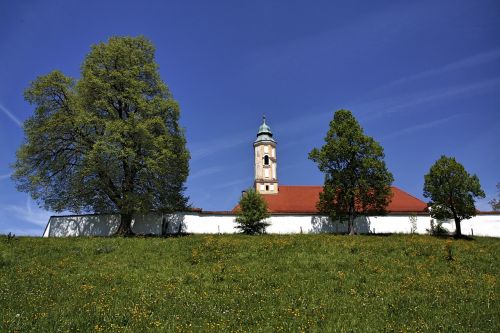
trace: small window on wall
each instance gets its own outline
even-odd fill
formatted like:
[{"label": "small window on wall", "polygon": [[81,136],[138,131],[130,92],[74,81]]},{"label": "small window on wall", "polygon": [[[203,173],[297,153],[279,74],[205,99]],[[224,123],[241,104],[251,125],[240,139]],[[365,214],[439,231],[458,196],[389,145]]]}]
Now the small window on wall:
[{"label": "small window on wall", "polygon": [[269,191],[269,185],[264,186],[266,187],[266,191]]},{"label": "small window on wall", "polygon": [[264,158],[264,165],[269,165],[269,159],[268,155],[265,155]]}]

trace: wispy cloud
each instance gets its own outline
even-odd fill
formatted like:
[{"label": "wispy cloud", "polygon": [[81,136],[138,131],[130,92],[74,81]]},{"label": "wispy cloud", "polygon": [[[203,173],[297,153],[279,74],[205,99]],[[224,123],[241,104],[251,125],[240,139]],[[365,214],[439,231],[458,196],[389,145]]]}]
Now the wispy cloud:
[{"label": "wispy cloud", "polygon": [[[281,136],[285,136],[292,135],[306,131],[328,123],[337,109],[344,108],[350,109],[359,114],[363,120],[367,121],[387,115],[396,112],[402,112],[411,107],[432,102],[459,96],[464,96],[476,93],[489,91],[500,86],[500,77],[498,77],[465,84],[407,94],[399,95],[388,98],[384,98],[374,99],[359,103],[347,103],[344,105],[340,105],[328,111],[322,112],[307,113],[305,116],[290,119],[276,127]],[[312,140],[310,136],[294,136],[293,143],[295,144],[300,141]],[[500,48],[498,52],[500,55]]]},{"label": "wispy cloud", "polygon": [[[223,151],[244,145],[251,145],[252,141],[255,137],[258,129],[258,124],[254,128],[244,131],[229,133],[224,133],[223,137],[203,142],[195,142],[190,144],[191,160],[195,162],[206,157],[223,152]],[[280,138],[293,137],[294,142],[302,140],[299,138],[307,139],[311,137],[301,135],[308,129],[316,128],[326,121],[327,123],[333,114],[333,111],[313,113],[310,112],[303,116],[292,118],[280,123],[272,123],[272,118],[270,121],[273,133],[277,134],[276,139],[279,144]],[[201,176],[215,173],[221,171],[214,168],[209,168],[205,171],[200,171]],[[198,177],[198,172],[189,177],[192,179]],[[286,142],[291,141],[287,139]]]},{"label": "wispy cloud", "polygon": [[215,189],[220,189],[234,186],[239,185],[244,183],[248,183],[250,187],[252,181],[250,180],[252,179],[248,179],[242,178],[244,179],[239,179],[222,183],[221,183],[212,187]]},{"label": "wispy cloud", "polygon": [[223,171],[225,169],[222,167],[207,167],[209,168],[204,168],[196,172],[192,173],[189,177],[190,180],[196,179],[202,177],[218,173]]},{"label": "wispy cloud", "polygon": [[423,130],[439,126],[448,122],[463,115],[464,114],[457,114],[451,116],[440,119],[435,120],[401,129],[401,130],[396,131],[382,137],[380,138],[383,139],[393,139],[393,138],[417,132]]},{"label": "wispy cloud", "polygon": [[45,226],[47,223],[52,213],[34,206],[33,208],[31,199],[27,196],[25,205],[7,204],[0,206],[0,210],[3,216],[7,219],[18,220],[32,224],[38,226]]},{"label": "wispy cloud", "polygon": [[225,133],[224,132],[223,137],[215,139],[202,142],[195,142],[189,145],[190,151],[192,156],[191,160],[195,161],[203,158],[220,152],[243,144],[248,143],[249,138],[253,135],[249,130],[245,132]]},{"label": "wispy cloud", "polygon": [[0,111],[2,111],[10,120],[14,122],[17,126],[22,127],[22,122],[10,111],[7,108],[0,104]]},{"label": "wispy cloud", "polygon": [[[325,112],[309,113],[305,116],[291,119],[279,126],[279,133],[283,136],[290,135],[306,131],[328,123],[331,119],[336,109],[345,108],[352,110],[358,114],[363,121],[367,121],[386,116],[396,112],[403,112],[411,107],[455,97],[460,97],[481,92],[489,91],[500,86],[500,77],[496,78],[488,79],[461,85],[408,94],[399,95],[388,98],[383,98],[375,99],[360,103],[348,103],[337,107]],[[293,140],[293,144],[302,141],[314,140],[309,136],[296,136]],[[282,148],[288,145],[286,143]],[[428,122],[427,126],[431,125]]]},{"label": "wispy cloud", "polygon": [[404,111],[407,108],[439,100],[443,100],[448,98],[473,94],[475,93],[488,91],[493,88],[500,86],[500,77],[483,80],[467,84],[449,87],[442,89],[438,89],[412,94],[402,95],[391,98],[387,98],[370,101],[359,104],[354,104],[349,107],[355,109],[362,110],[365,115],[364,119],[368,120],[391,114],[391,113]]},{"label": "wispy cloud", "polygon": [[432,68],[415,74],[404,77],[398,79],[383,85],[371,91],[369,95],[375,94],[381,91],[411,82],[428,78],[451,72],[457,71],[472,67],[481,65],[485,63],[500,59],[500,47],[489,51],[476,54],[475,55],[452,62],[439,67]]},{"label": "wispy cloud", "polygon": [[393,108],[394,109],[403,108],[442,99],[479,91],[484,91],[487,89],[495,87],[500,84],[500,78],[494,78],[475,82],[470,84],[455,86],[440,90],[427,94],[428,93],[422,94],[416,98],[405,103],[402,103]]},{"label": "wispy cloud", "polygon": [[[414,106],[463,95],[486,91],[500,85],[500,78],[494,78],[485,80],[454,86],[407,94],[393,96],[388,98],[362,99],[358,102],[344,103],[324,112],[308,112],[303,116],[289,119],[283,123],[275,124],[272,129],[278,134],[277,141],[281,137],[294,136],[294,142],[311,139],[307,136],[297,136],[296,133],[302,133],[309,129],[316,129],[330,120],[335,110],[342,108],[348,108],[359,114],[366,121],[384,116],[394,112],[400,112]],[[477,54],[473,56],[413,75],[396,80],[372,91],[369,95],[373,95],[377,91],[415,80],[422,79],[448,72],[478,65],[500,58],[500,47],[490,51]],[[254,130],[248,130],[243,132],[225,133],[224,137],[202,142],[194,142],[190,146],[192,162],[238,146],[248,144],[250,139],[256,134]]]},{"label": "wispy cloud", "polygon": [[[500,85],[500,77],[456,86],[449,87],[410,94],[405,94],[387,98],[375,99],[360,103],[347,103],[323,112],[309,112],[305,115],[300,117],[290,119],[273,127],[273,132],[280,134],[277,139],[279,143],[280,137],[289,137],[293,136],[293,143],[306,140],[312,140],[310,136],[296,135],[312,129],[316,129],[330,121],[336,109],[345,108],[351,109],[361,115],[361,119],[367,121],[385,116],[392,113],[405,111],[408,108],[419,105],[458,96],[463,96],[474,93],[487,91]],[[225,138],[217,139],[203,143],[195,143],[192,151],[193,161],[244,144],[249,144],[249,140],[257,133],[248,131],[226,135]],[[226,137],[232,137],[229,141]]]},{"label": "wispy cloud", "polygon": [[7,173],[9,174],[4,174],[0,175],[0,180],[9,179],[12,173]]}]

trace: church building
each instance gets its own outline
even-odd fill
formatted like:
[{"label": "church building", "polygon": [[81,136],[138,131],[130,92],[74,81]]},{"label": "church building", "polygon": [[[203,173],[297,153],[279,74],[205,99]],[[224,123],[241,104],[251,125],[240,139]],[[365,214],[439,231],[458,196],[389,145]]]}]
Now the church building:
[{"label": "church building", "polygon": [[[322,190],[322,186],[301,186],[279,185],[277,173],[277,143],[273,136],[270,126],[266,123],[266,119],[264,116],[262,124],[259,128],[256,139],[253,143],[254,151],[254,167],[255,171],[254,176],[254,186],[256,191],[263,195],[271,214],[282,214],[286,213],[303,214],[317,214],[316,204],[319,199],[319,195]],[[388,212],[395,214],[423,213],[427,212],[427,204],[404,191],[396,187],[392,186],[392,200],[387,208]],[[232,211],[236,212],[238,205]]]}]

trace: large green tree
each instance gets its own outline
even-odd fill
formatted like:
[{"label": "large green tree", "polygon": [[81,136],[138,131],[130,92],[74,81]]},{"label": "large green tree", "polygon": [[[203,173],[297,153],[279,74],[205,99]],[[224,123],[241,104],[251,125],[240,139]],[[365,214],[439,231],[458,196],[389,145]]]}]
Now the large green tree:
[{"label": "large green tree", "polygon": [[439,220],[446,219],[454,219],[456,228],[456,236],[461,236],[461,221],[476,215],[475,198],[484,198],[485,194],[481,188],[477,175],[470,175],[461,164],[452,157],[447,157],[443,155],[440,159],[436,161],[424,178],[424,197],[430,198],[429,204],[431,216]]},{"label": "large green tree", "polygon": [[131,234],[132,214],[154,210],[168,213],[187,207],[187,199],[183,193],[188,171],[189,156],[183,130],[179,125],[180,109],[165,83],[161,80],[154,57],[155,49],[151,42],[143,37],[111,37],[108,42],[94,45],[82,64],[80,80],[67,77],[57,70],[37,78],[25,92],[25,99],[36,107],[33,115],[24,123],[25,141],[18,151],[13,176],[19,190],[29,192],[34,199],[48,209],[56,211],[68,210],[74,212],[120,213],[122,219],[117,233],[123,235]]},{"label": "large green tree", "polygon": [[263,221],[270,216],[267,207],[267,205],[264,199],[255,189],[251,188],[244,192],[241,197],[238,205],[236,218],[237,226],[236,228],[240,229],[244,234],[261,234],[265,232],[265,228],[271,224]]},{"label": "large green tree", "polygon": [[392,196],[391,187],[393,177],[385,165],[383,147],[372,138],[364,134],[363,129],[349,110],[337,110],[325,138],[325,144],[319,149],[315,148],[309,153],[309,158],[318,164],[319,170],[324,173],[324,186],[317,205],[319,212],[328,216],[332,220],[347,221],[348,233],[352,235],[355,233],[354,221],[357,216],[372,214],[384,214]]}]

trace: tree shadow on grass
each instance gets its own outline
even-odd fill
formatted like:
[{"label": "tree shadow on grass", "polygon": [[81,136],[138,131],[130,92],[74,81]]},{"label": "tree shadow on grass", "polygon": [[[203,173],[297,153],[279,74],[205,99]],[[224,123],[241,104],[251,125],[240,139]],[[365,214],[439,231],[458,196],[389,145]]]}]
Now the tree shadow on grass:
[{"label": "tree shadow on grass", "polygon": [[152,233],[146,234],[134,234],[126,237],[139,238],[179,238],[193,235],[192,233],[182,232],[180,233],[175,233],[177,234],[170,233],[172,234],[167,234],[161,235]]},{"label": "tree shadow on grass", "polygon": [[440,234],[436,235],[430,235],[433,237],[441,239],[445,239],[450,240],[450,239],[459,240],[475,241],[474,237],[467,235],[460,235],[460,236],[449,234]]},{"label": "tree shadow on grass", "polygon": [[382,237],[386,237],[391,236],[396,234],[394,233],[369,233],[367,234],[362,234],[365,236],[373,236],[378,237],[378,236]]}]

